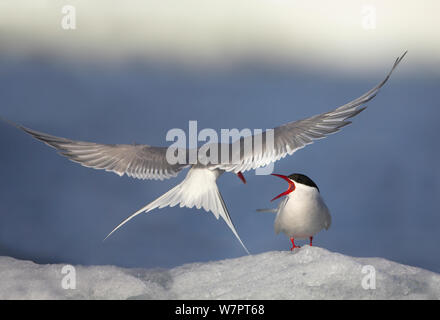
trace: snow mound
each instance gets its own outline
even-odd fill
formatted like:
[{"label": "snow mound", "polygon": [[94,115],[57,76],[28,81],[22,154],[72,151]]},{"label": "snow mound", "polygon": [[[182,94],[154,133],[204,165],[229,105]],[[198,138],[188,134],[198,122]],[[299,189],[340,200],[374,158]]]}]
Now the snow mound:
[{"label": "snow mound", "polygon": [[237,258],[205,263],[193,263],[170,269],[132,269],[109,266],[68,266],[61,264],[41,265],[8,257],[0,257],[0,299],[440,299],[440,275],[429,271],[396,263],[380,258],[355,258],[316,247],[305,246],[292,252],[270,252]]}]

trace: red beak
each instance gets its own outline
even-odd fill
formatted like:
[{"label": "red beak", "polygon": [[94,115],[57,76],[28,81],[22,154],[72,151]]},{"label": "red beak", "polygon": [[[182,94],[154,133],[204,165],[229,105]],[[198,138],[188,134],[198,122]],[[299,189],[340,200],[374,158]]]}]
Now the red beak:
[{"label": "red beak", "polygon": [[271,175],[279,177],[285,180],[289,183],[289,185],[288,189],[284,192],[280,194],[271,200],[272,201],[273,201],[292,192],[296,189],[295,185],[287,176],[276,174],[271,174]]}]

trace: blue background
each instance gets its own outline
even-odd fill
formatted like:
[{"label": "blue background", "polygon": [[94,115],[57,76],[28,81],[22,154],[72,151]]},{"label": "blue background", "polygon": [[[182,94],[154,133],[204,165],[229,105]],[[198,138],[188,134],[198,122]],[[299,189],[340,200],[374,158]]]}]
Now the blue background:
[{"label": "blue background", "polygon": [[[198,120],[198,130],[205,128],[271,128],[286,122],[328,111],[359,96],[382,80],[393,63],[394,56],[383,67],[383,73],[349,75],[327,70],[312,70],[294,65],[275,65],[247,62],[234,67],[193,69],[157,61],[130,61],[113,65],[89,62],[69,62],[39,55],[16,57],[4,55],[0,57],[0,116],[37,130],[72,139],[105,143],[141,143],[166,146],[165,135],[170,128],[181,128],[187,132],[188,120]],[[170,267],[186,263],[237,257],[246,254],[224,222],[203,210],[174,208],[165,208],[138,216],[104,242],[103,238],[122,220],[181,181],[186,170],[175,179],[163,181],[143,181],[82,167],[58,155],[55,151],[8,124],[0,121],[0,254],[42,263],[105,264],[134,267]],[[333,224],[329,231],[323,231],[315,237],[314,245],[353,256],[380,257],[440,272],[439,242],[440,208],[438,200],[440,185],[438,134],[440,110],[439,76],[405,70],[411,63],[411,51],[366,111],[353,119],[353,124],[334,135],[319,141],[276,163],[274,172],[282,174],[305,173],[317,183],[332,214]],[[275,235],[273,229],[274,214],[254,212],[256,208],[272,206],[269,200],[286,189],[286,183],[272,176],[256,176],[253,171],[244,173],[249,183],[245,185],[231,173],[219,177],[218,184],[240,236],[253,254],[273,250],[288,250],[291,242],[283,235]]]}]

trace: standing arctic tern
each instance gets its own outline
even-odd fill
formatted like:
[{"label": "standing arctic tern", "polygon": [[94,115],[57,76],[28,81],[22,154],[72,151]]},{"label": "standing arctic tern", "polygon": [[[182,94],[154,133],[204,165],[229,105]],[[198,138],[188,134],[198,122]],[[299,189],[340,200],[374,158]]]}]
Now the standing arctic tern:
[{"label": "standing arctic tern", "polygon": [[320,190],[313,180],[302,174],[296,173],[288,176],[273,174],[272,175],[277,176],[287,181],[289,185],[288,189],[271,200],[271,202],[281,197],[285,196],[276,209],[260,210],[258,211],[272,211],[277,213],[274,224],[275,233],[277,234],[281,232],[285,233],[290,239],[292,243],[292,250],[300,246],[295,245],[294,239],[305,239],[309,238],[311,247],[312,245],[313,236],[324,228],[327,230],[331,224],[331,216],[329,210],[320,194]]},{"label": "standing arctic tern", "polygon": [[[240,148],[240,153],[238,161],[213,163],[179,163],[171,164],[167,159],[167,148],[136,144],[104,144],[71,140],[66,138],[58,137],[30,129],[20,125],[13,124],[37,139],[58,150],[60,154],[84,166],[116,173],[120,176],[126,175],[133,178],[161,180],[174,177],[185,168],[190,167],[185,179],[179,184],[158,198],[134,213],[118,225],[107,237],[133,218],[141,213],[168,206],[176,206],[201,209],[212,212],[217,219],[221,216],[248,254],[249,252],[238,235],[216,183],[217,178],[225,172],[231,172],[236,174],[245,182],[242,172],[262,167],[279,160],[312,143],[315,139],[320,139],[338,131],[343,127],[351,123],[348,119],[354,117],[366,108],[365,104],[377,95],[379,90],[386,82],[393,71],[406,54],[406,51],[401,57],[397,58],[391,70],[383,81],[361,96],[348,103],[333,110],[301,120],[290,122],[273,129],[274,143],[270,145],[265,143],[266,131],[258,135],[247,136],[229,145],[230,150],[238,144]],[[262,138],[263,143],[262,148],[247,150],[241,147],[250,141],[250,146],[255,138]]]}]

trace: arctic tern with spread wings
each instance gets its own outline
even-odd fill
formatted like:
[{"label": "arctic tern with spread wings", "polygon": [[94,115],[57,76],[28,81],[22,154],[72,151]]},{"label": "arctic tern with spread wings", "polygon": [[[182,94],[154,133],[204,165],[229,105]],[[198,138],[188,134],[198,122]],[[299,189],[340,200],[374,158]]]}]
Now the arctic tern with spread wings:
[{"label": "arctic tern with spread wings", "polygon": [[[248,136],[229,144],[230,151],[235,146],[239,146],[240,153],[238,161],[232,161],[212,163],[177,163],[171,164],[167,159],[167,147],[157,147],[148,145],[132,144],[104,144],[71,140],[36,131],[17,124],[13,124],[37,139],[58,150],[60,154],[84,166],[113,172],[121,176],[126,175],[133,178],[161,180],[175,177],[184,168],[191,167],[182,182],[158,198],[134,213],[114,228],[106,238],[134,217],[141,213],[168,206],[172,207],[176,206],[201,209],[212,212],[218,220],[219,216],[225,221],[247,253],[249,252],[238,235],[216,183],[219,176],[226,172],[231,172],[235,174],[245,183],[242,172],[262,167],[279,160],[310,144],[315,140],[320,139],[338,131],[343,127],[351,123],[348,119],[354,117],[366,108],[365,104],[375,97],[379,90],[386,82],[393,71],[406,54],[406,51],[401,57],[397,58],[391,70],[383,81],[358,98],[331,111],[282,125],[273,129],[273,143],[269,144],[265,143],[267,131],[257,135]],[[243,149],[246,142],[252,144],[258,138],[262,140],[262,148]],[[221,144],[218,144],[219,153],[221,153]]]}]

